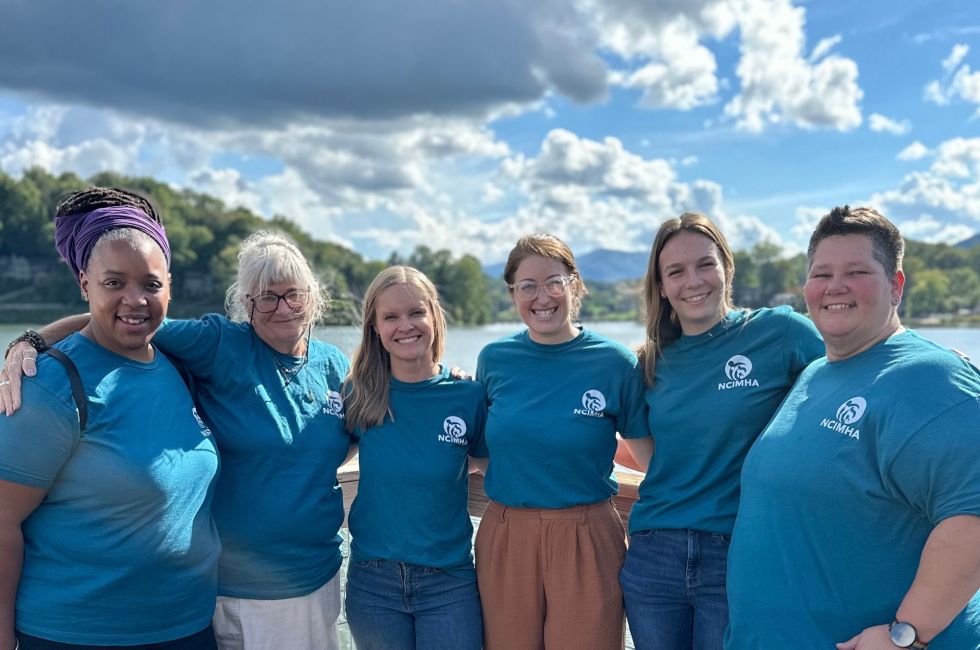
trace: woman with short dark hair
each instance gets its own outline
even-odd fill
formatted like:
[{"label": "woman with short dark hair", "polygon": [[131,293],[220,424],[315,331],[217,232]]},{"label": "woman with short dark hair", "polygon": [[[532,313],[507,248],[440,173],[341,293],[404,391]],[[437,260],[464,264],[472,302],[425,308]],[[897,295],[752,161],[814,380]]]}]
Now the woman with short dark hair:
[{"label": "woman with short dark hair", "polygon": [[746,458],[742,476],[742,495],[729,558],[729,597],[732,618],[725,644],[729,650],[797,649],[886,650],[901,648],[961,650],[980,647],[980,373],[963,359],[902,326],[898,312],[906,280],[901,265],[905,245],[897,228],[876,210],[836,208],[818,223],[808,249],[809,272],[804,291],[811,317],[824,339],[828,355],[806,368]]}]

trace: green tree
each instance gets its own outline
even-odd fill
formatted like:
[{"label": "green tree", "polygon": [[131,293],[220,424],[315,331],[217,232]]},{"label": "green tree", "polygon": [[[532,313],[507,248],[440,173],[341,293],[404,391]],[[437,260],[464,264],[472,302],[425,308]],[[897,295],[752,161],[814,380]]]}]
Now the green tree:
[{"label": "green tree", "polygon": [[910,298],[909,313],[913,316],[922,316],[937,313],[944,311],[949,292],[950,282],[948,275],[940,269],[925,269],[915,275],[915,282],[910,291]]},{"label": "green tree", "polygon": [[960,309],[974,309],[980,306],[980,276],[973,268],[961,267],[950,270],[948,274],[949,282],[949,296],[946,307],[950,311],[956,311]]}]

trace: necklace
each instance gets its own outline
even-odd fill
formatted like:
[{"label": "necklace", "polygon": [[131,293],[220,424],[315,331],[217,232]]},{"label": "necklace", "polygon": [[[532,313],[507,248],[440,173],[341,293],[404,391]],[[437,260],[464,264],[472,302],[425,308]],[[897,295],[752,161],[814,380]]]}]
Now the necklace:
[{"label": "necklace", "polygon": [[308,359],[308,353],[307,353],[300,364],[294,368],[286,367],[275,355],[273,358],[279,372],[283,379],[285,387],[289,385],[300,371],[307,365]]},{"label": "necklace", "polygon": [[[306,343],[303,357],[300,363],[294,367],[290,367],[281,361],[277,352],[266,344],[270,348],[271,355],[279,373],[283,380],[284,387],[289,386],[299,373],[307,364],[309,360],[309,353],[311,333],[311,327],[306,334]],[[312,393],[308,392],[309,399],[312,399]]]}]

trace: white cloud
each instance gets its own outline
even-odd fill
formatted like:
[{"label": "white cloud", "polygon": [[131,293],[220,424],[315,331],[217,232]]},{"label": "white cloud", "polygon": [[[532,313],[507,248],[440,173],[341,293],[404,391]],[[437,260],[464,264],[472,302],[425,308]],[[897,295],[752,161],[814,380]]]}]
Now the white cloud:
[{"label": "white cloud", "polygon": [[648,159],[626,149],[618,139],[591,140],[566,130],[555,129],[546,136],[536,157],[514,155],[501,164],[501,176],[510,181],[525,201],[513,214],[493,224],[493,230],[503,241],[490,240],[484,259],[500,258],[519,235],[536,230],[549,230],[566,240],[574,249],[583,252],[596,248],[646,250],[661,221],[687,211],[705,212],[720,225],[736,248],[748,247],[761,239],[783,244],[778,232],[751,215],[730,216],[724,209],[722,187],[711,180],[681,181],[673,165],[665,159]]},{"label": "white cloud", "polygon": [[942,66],[945,71],[950,72],[954,70],[961,63],[968,53],[970,48],[964,44],[956,44],[951,51],[950,55],[942,61]]},{"label": "white cloud", "polygon": [[808,59],[809,62],[812,63],[817,61],[830,52],[831,49],[842,41],[842,37],[839,35],[834,35],[836,36],[821,39],[813,49]]},{"label": "white cloud", "polygon": [[931,152],[925,145],[918,141],[914,141],[899,152],[896,156],[898,160],[907,161],[911,161],[918,160],[929,155]]},{"label": "white cloud", "polygon": [[639,104],[651,108],[669,108],[686,110],[716,102],[727,81],[718,78],[716,56],[701,42],[707,39],[723,39],[738,29],[741,55],[736,70],[741,86],[725,107],[725,114],[736,121],[739,128],[758,133],[771,124],[786,124],[806,128],[853,129],[862,123],[859,103],[863,94],[857,83],[857,67],[853,60],[829,53],[841,40],[839,34],[820,40],[807,57],[804,51],[805,8],[794,7],[789,0],[676,0],[669,2],[650,2],[646,0],[578,0],[584,14],[594,15],[603,46],[627,62],[626,69],[612,71],[609,77],[610,84],[643,90]]},{"label": "white cloud", "polygon": [[[908,173],[896,188],[875,193],[869,198],[869,203],[879,208],[897,224],[907,222],[928,240],[947,241],[968,231],[975,231],[980,220],[980,138],[952,138],[936,147],[934,157],[928,169]],[[932,227],[934,221],[942,226]]]},{"label": "white cloud", "polygon": [[[771,124],[787,123],[804,128],[826,127],[844,131],[858,127],[862,121],[859,103],[864,93],[857,84],[858,68],[853,60],[835,55],[823,57],[812,56],[813,62],[804,59],[805,11],[802,7],[795,7],[786,0],[737,0],[734,5],[741,33],[741,58],[735,70],[741,82],[740,93],[725,106],[725,114],[735,119],[739,128],[758,133]],[[823,55],[829,48],[825,41],[818,44],[813,54]]]},{"label": "white cloud", "polygon": [[949,105],[954,99],[978,105],[974,118],[980,118],[980,70],[973,72],[968,64],[963,63],[969,51],[969,46],[962,44],[957,44],[953,48],[949,56],[941,62],[944,72],[942,80],[931,80],[924,88],[923,95],[924,99],[938,105]]},{"label": "white cloud", "polygon": [[872,113],[869,117],[869,129],[875,132],[886,132],[893,135],[903,135],[909,132],[911,125],[908,120],[897,121],[877,113]]},{"label": "white cloud", "polygon": [[610,84],[642,90],[640,105],[649,108],[666,108],[686,110],[714,102],[720,85],[716,75],[717,64],[713,53],[699,42],[710,22],[714,29],[731,30],[731,25],[719,27],[720,17],[703,18],[690,11],[697,3],[686,6],[682,3],[647,3],[634,0],[581,0],[582,12],[592,15],[598,28],[602,46],[626,60],[629,65],[627,69],[614,71],[609,78]]},{"label": "white cloud", "polygon": [[954,138],[942,143],[938,148],[936,158],[932,165],[930,171],[936,174],[956,178],[963,178],[980,180],[980,138]]},{"label": "white cloud", "polygon": [[973,228],[962,224],[952,224],[941,222],[929,214],[923,214],[917,219],[901,221],[896,223],[903,236],[910,239],[932,243],[938,243],[955,244],[965,240],[972,236],[975,232]]},{"label": "white cloud", "polygon": [[815,229],[817,224],[821,218],[830,212],[830,208],[813,206],[801,206],[796,208],[795,213],[795,224],[792,228],[792,234],[795,240],[805,244],[809,239]]}]

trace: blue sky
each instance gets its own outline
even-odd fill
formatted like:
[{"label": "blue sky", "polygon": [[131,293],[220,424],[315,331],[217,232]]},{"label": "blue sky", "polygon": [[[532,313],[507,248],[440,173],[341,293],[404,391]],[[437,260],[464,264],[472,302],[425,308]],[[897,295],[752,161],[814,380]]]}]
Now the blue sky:
[{"label": "blue sky", "polygon": [[319,238],[335,240],[376,259],[423,244],[498,261],[522,233],[548,230],[566,239],[580,255],[595,248],[647,249],[659,222],[686,210],[701,210],[718,221],[737,248],[768,239],[791,253],[801,249],[816,219],[837,203],[872,204],[915,239],[955,243],[980,231],[980,3],[970,0],[803,2],[784,0],[479,0],[366,0],[356,3],[238,0],[135,2],[128,0],[51,1],[0,0],[0,170],[17,177],[31,165],[88,176],[102,170],[157,177],[177,187],[203,191],[268,216],[286,214]]}]

